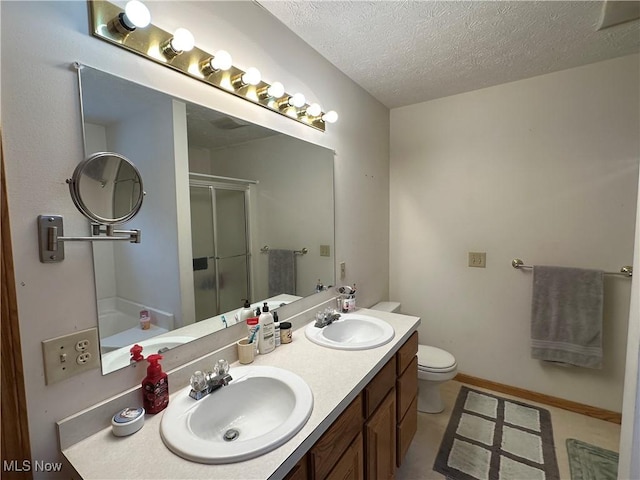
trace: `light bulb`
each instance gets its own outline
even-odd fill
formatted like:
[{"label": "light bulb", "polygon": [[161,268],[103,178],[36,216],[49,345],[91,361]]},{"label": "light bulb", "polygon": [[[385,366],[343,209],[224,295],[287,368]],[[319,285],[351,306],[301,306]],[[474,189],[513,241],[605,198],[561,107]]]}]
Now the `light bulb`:
[{"label": "light bulb", "polygon": [[170,42],[171,47],[177,52],[183,52],[192,50],[195,45],[195,40],[193,34],[188,30],[184,28],[179,28],[175,30],[173,37]]},{"label": "light bulb", "polygon": [[219,50],[210,61],[211,67],[212,69],[225,71],[230,69],[232,66],[232,57],[227,51],[223,50]]},{"label": "light bulb", "polygon": [[321,106],[317,103],[312,103],[306,110],[306,112],[307,116],[316,117],[320,116],[322,112],[322,110]]},{"label": "light bulb", "polygon": [[297,93],[290,97],[289,98],[289,102],[288,100],[289,105],[299,108],[305,105],[306,101],[304,95],[300,93]]},{"label": "light bulb", "polygon": [[242,83],[246,85],[258,85],[261,80],[261,75],[258,69],[251,66],[241,77]]},{"label": "light bulb", "polygon": [[332,110],[322,115],[322,120],[326,123],[335,123],[338,119],[338,113]]},{"label": "light bulb", "polygon": [[279,98],[283,96],[285,92],[285,90],[283,84],[279,82],[275,82],[269,86],[267,90],[267,93],[269,97],[275,98]]},{"label": "light bulb", "polygon": [[132,30],[136,28],[144,28],[150,24],[151,17],[148,8],[141,2],[137,0],[130,0],[125,6],[124,16],[123,14],[122,20],[126,27]]}]

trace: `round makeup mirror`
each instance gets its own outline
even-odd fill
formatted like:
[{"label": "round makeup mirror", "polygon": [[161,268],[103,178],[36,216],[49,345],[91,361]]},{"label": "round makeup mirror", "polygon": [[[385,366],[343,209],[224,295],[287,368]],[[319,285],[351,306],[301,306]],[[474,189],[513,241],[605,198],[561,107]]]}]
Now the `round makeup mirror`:
[{"label": "round makeup mirror", "polygon": [[89,219],[100,224],[113,225],[125,223],[136,215],[141,207],[144,195],[142,180],[140,173],[134,164],[124,156],[113,152],[98,152],[79,163],[74,172],[72,178],[68,180],[72,200],[79,210]]}]

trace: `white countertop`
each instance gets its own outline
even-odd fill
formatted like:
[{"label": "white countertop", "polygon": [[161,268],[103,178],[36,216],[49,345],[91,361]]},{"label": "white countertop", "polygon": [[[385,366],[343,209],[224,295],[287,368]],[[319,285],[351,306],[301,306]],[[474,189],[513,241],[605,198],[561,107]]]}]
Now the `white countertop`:
[{"label": "white countertop", "polygon": [[[393,340],[387,344],[373,349],[357,351],[349,351],[329,349],[315,344],[306,339],[303,326],[294,332],[292,343],[280,346],[274,352],[256,357],[253,365],[266,365],[282,367],[299,375],[309,384],[314,396],[314,406],[310,418],[302,429],[289,442],[266,454],[247,461],[224,465],[206,465],[185,460],[169,451],[162,441],[159,430],[162,413],[146,416],[145,424],[141,430],[129,437],[115,437],[108,427],[61,451],[82,478],[87,479],[186,479],[205,478],[228,479],[255,479],[282,478],[297,462],[365,386],[418,327],[420,318],[359,308],[358,312],[377,317],[390,323],[396,332]],[[171,388],[175,392],[181,390],[182,386]],[[236,363],[231,365],[231,375],[233,370]]]}]

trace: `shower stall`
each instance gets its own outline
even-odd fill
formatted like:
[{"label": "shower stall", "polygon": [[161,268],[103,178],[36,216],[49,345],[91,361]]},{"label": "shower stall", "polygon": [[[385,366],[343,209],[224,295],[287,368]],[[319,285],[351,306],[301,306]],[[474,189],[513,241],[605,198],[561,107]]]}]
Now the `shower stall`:
[{"label": "shower stall", "polygon": [[[251,287],[249,225],[249,185],[196,179],[192,176],[190,184],[191,231],[192,237],[194,293],[196,321],[200,321],[237,308],[242,305],[241,299],[250,298]],[[208,177],[202,174],[197,177]]]}]

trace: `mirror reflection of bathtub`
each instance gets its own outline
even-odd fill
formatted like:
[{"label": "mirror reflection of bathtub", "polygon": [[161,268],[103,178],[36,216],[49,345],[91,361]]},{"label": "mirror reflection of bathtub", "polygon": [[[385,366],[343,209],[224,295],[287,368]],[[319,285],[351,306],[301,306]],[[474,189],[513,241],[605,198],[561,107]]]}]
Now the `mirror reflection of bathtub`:
[{"label": "mirror reflection of bathtub", "polygon": [[[105,353],[140,342],[173,330],[174,326],[174,314],[168,313],[117,297],[112,297],[98,300],[98,317],[101,347],[101,353]],[[151,317],[151,327],[147,330],[143,330],[140,326],[139,318],[141,310],[148,310]]]},{"label": "mirror reflection of bathtub", "polygon": [[[158,353],[165,349],[170,349],[235,324],[239,321],[240,308],[182,327],[178,332],[172,332],[174,315],[121,299],[110,298],[99,301],[99,326],[101,337],[102,370],[105,374],[127,366],[131,363],[131,348],[136,344],[143,346],[142,355],[145,357],[152,353]],[[281,294],[250,304],[253,309],[260,307],[266,302],[270,311],[274,311],[279,307],[303,298],[299,296],[286,294]],[[139,323],[139,313],[142,308],[149,311],[151,318],[151,327],[147,330],[142,330]]]}]

